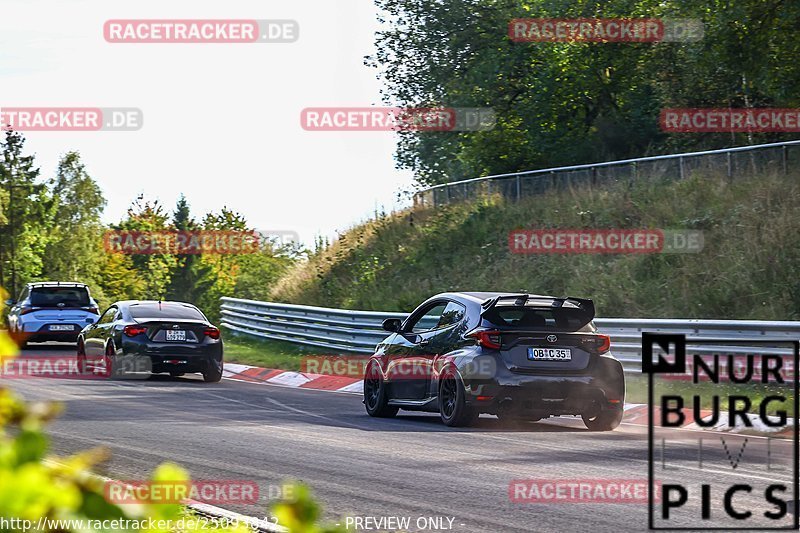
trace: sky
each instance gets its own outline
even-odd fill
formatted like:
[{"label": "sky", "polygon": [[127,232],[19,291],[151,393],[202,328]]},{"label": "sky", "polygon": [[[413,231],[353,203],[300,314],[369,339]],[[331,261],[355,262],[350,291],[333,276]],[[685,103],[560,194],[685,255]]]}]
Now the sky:
[{"label": "sky", "polygon": [[[91,176],[98,182],[108,202],[103,221],[118,222],[136,196],[159,200],[171,210],[180,194],[185,194],[196,217],[225,206],[243,214],[253,228],[269,231],[296,231],[307,245],[319,234],[330,238],[382,208],[388,211],[408,204],[408,199],[398,201],[397,192],[412,188],[412,173],[396,169],[393,157],[396,139],[392,131],[346,132],[304,131],[299,122],[302,109],[309,107],[362,107],[382,104],[376,70],[363,66],[363,58],[374,51],[374,33],[378,28],[375,5],[367,0],[188,0],[116,2],[105,0],[3,0],[0,22],[0,107],[130,107],[142,109],[143,126],[139,131],[25,132],[27,153],[35,153],[43,178],[53,177],[59,157],[68,151],[78,150]],[[300,39],[292,43],[212,44],[122,44],[105,42],[102,26],[109,19],[291,19],[299,24]]]}]

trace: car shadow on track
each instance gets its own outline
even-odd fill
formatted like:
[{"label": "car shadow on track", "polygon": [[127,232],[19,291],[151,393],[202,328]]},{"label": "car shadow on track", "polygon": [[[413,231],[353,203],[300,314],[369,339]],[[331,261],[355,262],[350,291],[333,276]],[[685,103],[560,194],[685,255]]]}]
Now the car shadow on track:
[{"label": "car shadow on track", "polygon": [[[405,422],[404,427],[388,427],[382,424],[375,430],[384,431],[408,431],[416,426],[427,431],[458,432],[507,432],[542,433],[592,433],[581,425],[570,424],[568,420],[553,419],[549,421],[529,422],[506,422],[490,416],[482,416],[473,426],[457,428],[445,426],[437,414],[404,414],[400,413],[392,420]],[[365,415],[366,424],[373,420]],[[562,425],[558,422],[567,422]]]},{"label": "car shadow on track", "polygon": [[62,357],[66,355],[77,355],[77,344],[75,343],[59,342],[51,341],[44,343],[34,343],[28,344],[26,348],[19,350],[18,355],[23,356],[57,356]]}]

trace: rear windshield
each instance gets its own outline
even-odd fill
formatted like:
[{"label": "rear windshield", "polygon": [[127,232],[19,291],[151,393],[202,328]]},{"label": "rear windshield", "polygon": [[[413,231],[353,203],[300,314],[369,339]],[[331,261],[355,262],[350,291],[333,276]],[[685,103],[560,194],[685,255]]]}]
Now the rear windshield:
[{"label": "rear windshield", "polygon": [[31,289],[30,300],[32,307],[85,307],[90,305],[89,293],[85,287],[36,287]]},{"label": "rear windshield", "polygon": [[130,314],[134,319],[149,318],[160,319],[179,319],[206,320],[200,311],[195,308],[180,304],[170,303],[145,303],[143,304],[134,304],[130,306]]},{"label": "rear windshield", "polygon": [[593,324],[586,322],[587,314],[579,309],[569,308],[562,308],[549,309],[515,306],[497,306],[483,313],[483,320],[489,324],[485,325],[501,328],[537,329],[567,332],[573,332],[577,331],[588,332],[594,331]]}]

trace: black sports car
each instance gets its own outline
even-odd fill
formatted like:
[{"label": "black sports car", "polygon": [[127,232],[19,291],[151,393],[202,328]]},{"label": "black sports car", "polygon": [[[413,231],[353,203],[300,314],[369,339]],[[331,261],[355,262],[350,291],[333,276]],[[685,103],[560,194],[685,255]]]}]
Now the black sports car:
[{"label": "black sports car", "polygon": [[495,414],[502,419],[533,421],[552,416],[581,415],[588,429],[604,431],[615,429],[622,419],[625,392],[624,375],[621,363],[610,354],[610,337],[598,333],[592,322],[595,312],[594,303],[589,299],[524,294],[475,292],[440,294],[425,301],[403,321],[387,318],[382,327],[393,333],[380,344],[365,368],[364,401],[368,414],[378,417],[392,417],[400,409],[439,412],[444,423],[450,426],[471,425],[481,413]]},{"label": "black sports car", "polygon": [[206,382],[219,382],[222,376],[223,366],[223,344],[219,329],[210,323],[204,314],[195,306],[187,303],[164,301],[120,301],[111,305],[94,324],[86,326],[78,335],[78,366],[83,370],[99,371],[105,376],[119,376],[126,373],[168,373],[176,377],[188,373],[201,372]]}]

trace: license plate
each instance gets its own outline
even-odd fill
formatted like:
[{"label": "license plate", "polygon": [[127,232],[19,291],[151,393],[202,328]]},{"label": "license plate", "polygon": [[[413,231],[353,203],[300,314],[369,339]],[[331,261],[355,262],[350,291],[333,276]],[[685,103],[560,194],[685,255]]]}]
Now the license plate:
[{"label": "license plate", "polygon": [[72,325],[50,325],[49,328],[50,331],[72,331],[74,330],[74,326]]},{"label": "license plate", "polygon": [[528,347],[528,360],[553,361],[570,361],[572,356],[571,349],[536,348]]},{"label": "license plate", "polygon": [[166,341],[186,341],[186,330],[166,330]]}]

